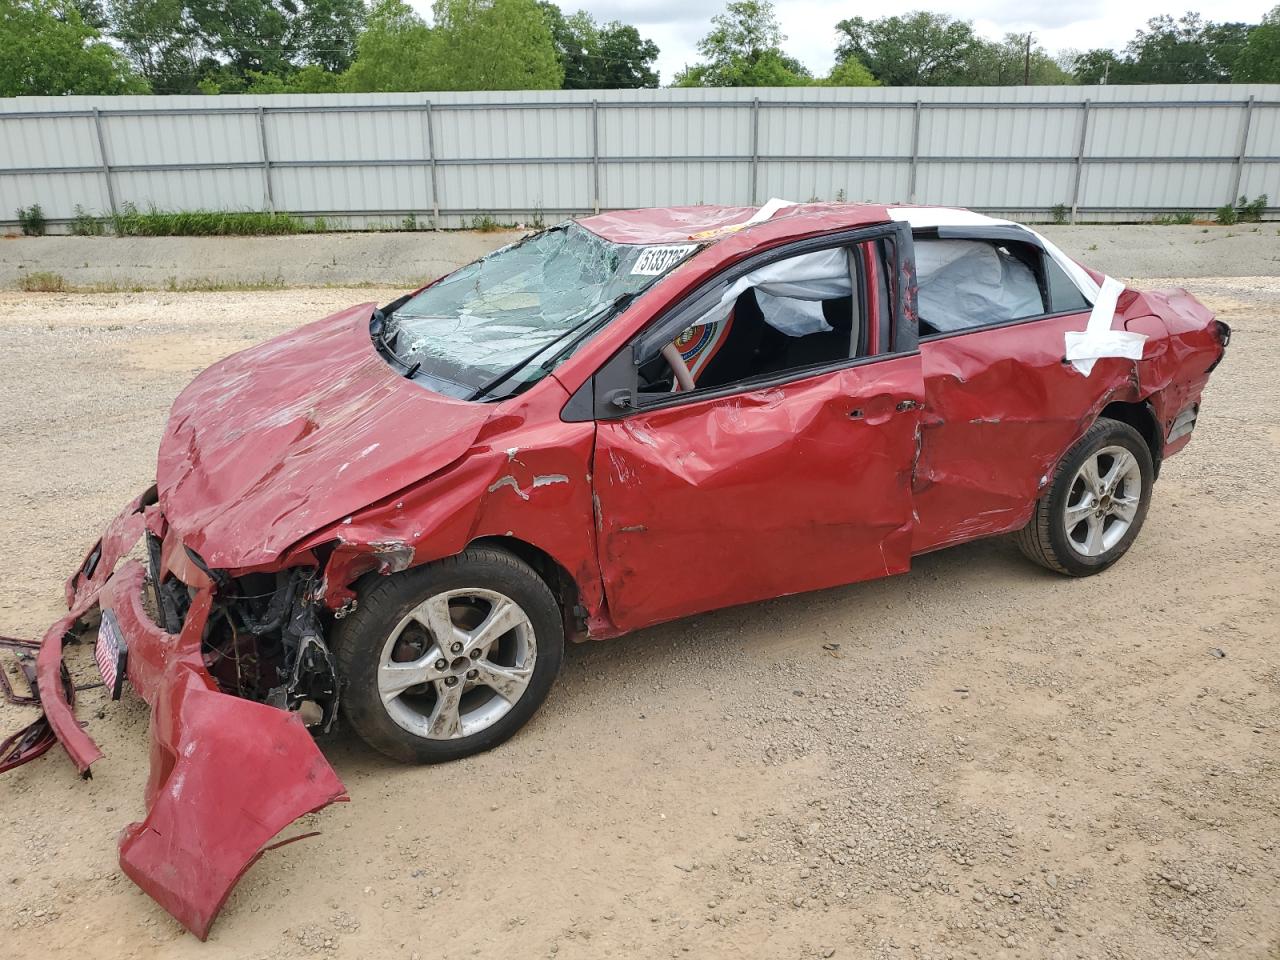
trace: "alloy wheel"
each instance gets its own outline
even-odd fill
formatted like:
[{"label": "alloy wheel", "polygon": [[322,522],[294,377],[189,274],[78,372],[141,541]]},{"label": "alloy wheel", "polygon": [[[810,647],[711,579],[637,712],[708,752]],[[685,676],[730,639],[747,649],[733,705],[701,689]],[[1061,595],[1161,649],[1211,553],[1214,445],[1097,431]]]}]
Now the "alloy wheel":
[{"label": "alloy wheel", "polygon": [[537,654],[536,636],[529,616],[515,601],[496,591],[477,589],[458,589],[435,594],[411,610],[395,627],[383,645],[377,676],[378,693],[389,716],[401,727],[420,738],[448,740],[471,736],[497,722],[513,708],[531,682]]},{"label": "alloy wheel", "polygon": [[1120,446],[1106,446],[1090,454],[1079,468],[1072,482],[1062,517],[1068,543],[1074,551],[1085,557],[1098,557],[1115,547],[1130,529],[1137,515],[1142,495],[1142,476],[1140,464],[1130,451]]}]

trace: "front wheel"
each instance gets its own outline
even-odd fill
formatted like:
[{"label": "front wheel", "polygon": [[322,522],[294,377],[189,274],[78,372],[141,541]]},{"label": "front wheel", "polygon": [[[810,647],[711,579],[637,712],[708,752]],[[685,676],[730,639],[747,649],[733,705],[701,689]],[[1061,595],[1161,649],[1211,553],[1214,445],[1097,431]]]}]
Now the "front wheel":
[{"label": "front wheel", "polygon": [[529,720],[547,696],[562,663],[564,641],[563,624],[558,604],[546,583],[529,566],[505,551],[473,546],[458,556],[372,581],[355,611],[337,623],[334,642],[339,675],[348,683],[343,698],[344,713],[359,737],[391,758],[412,762],[441,762],[469,756],[501,744]]},{"label": "front wheel", "polygon": [[1101,417],[1065,455],[1056,470],[1048,491],[1037,503],[1031,521],[1016,535],[1019,547],[1028,558],[1054,571],[1073,576],[1086,576],[1106,569],[1122,557],[1136,538],[1145,520],[1151,497],[1154,474],[1152,457],[1144,439],[1131,425]]}]

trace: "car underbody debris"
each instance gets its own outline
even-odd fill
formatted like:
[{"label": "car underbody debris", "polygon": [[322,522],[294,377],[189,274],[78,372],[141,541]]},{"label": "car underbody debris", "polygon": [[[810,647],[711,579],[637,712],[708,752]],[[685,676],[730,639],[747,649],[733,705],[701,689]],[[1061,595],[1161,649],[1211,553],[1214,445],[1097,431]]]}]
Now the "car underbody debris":
[{"label": "car underbody debris", "polygon": [[[67,584],[68,614],[50,627],[41,643],[5,641],[27,661],[22,673],[35,684],[28,701],[37,696],[44,716],[4,742],[0,755],[0,772],[36,758],[59,740],[83,777],[103,754],[73,716],[75,687],[62,660],[63,647],[97,610],[126,643],[129,686],[151,706],[151,769],[145,793],[147,817],[124,828],[118,845],[123,872],[201,940],[239,879],[289,823],[332,802],[348,799],[344,787],[317,747],[307,726],[328,727],[337,705],[337,682],[331,657],[319,633],[311,571],[301,569],[263,579],[244,577],[238,581],[167,558],[150,579],[141,562],[125,558],[146,532],[150,559],[161,560],[152,536],[163,542],[165,529],[153,488],[132,501],[110,525]],[[173,569],[199,587],[174,588]],[[156,601],[154,616],[145,609],[144,591]]]},{"label": "car underbody debris", "polygon": [[[42,713],[38,718],[0,743],[0,774],[31,761],[44,754],[57,742],[57,738],[46,716]],[[0,636],[0,648],[17,652],[17,666],[28,686],[30,694],[20,694],[15,690],[4,666],[0,664],[0,690],[7,702],[18,705],[41,705],[34,661],[40,644],[33,642]],[[61,671],[63,692],[68,702],[73,704],[75,690],[65,666]]]}]

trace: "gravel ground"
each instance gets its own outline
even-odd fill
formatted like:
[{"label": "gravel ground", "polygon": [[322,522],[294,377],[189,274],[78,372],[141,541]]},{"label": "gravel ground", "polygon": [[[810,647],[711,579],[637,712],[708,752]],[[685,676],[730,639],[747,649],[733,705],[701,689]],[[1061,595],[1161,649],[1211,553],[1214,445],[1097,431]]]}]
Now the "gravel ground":
[{"label": "gravel ground", "polygon": [[[1008,540],[989,540],[922,557],[906,576],[725,611],[570,650],[560,683],[530,726],[497,752],[438,768],[397,767],[340,733],[324,745],[354,800],[306,819],[322,836],[268,854],[241,882],[205,946],[190,937],[119,872],[114,853],[118,828],[143,814],[148,714],[136,697],[108,705],[99,689],[82,694],[79,710],[108,755],[82,783],[59,750],[0,779],[0,875],[7,956],[131,957],[527,957],[1032,958],[1280,958],[1280,654],[1275,646],[1280,558],[1277,278],[1180,280],[1234,326],[1232,349],[1210,387],[1195,442],[1165,466],[1145,529],[1128,558],[1101,577],[1069,581],[1027,564]],[[151,479],[156,443],[172,396],[205,364],[348,302],[389,299],[391,291],[321,289],[263,293],[0,296],[0,436],[7,454],[0,466],[0,633],[35,637],[58,615],[62,581],[109,515]],[[28,712],[0,705],[0,729],[16,728]],[[72,649],[73,664],[88,679],[89,650]]]}]

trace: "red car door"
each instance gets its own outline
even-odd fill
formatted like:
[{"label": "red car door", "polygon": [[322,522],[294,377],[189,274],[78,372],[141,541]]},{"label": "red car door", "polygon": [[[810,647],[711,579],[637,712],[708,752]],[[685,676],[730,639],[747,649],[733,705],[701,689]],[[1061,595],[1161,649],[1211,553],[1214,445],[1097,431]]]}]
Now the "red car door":
[{"label": "red car door", "polygon": [[[1066,331],[1083,330],[1090,307],[1063,272],[1033,244],[975,236],[967,239],[961,229],[938,241],[918,234],[914,243],[920,270],[920,343],[927,400],[921,423],[921,450],[915,478],[916,553],[1019,528],[1024,524],[1059,458],[1087,425],[1084,420],[1110,386],[1109,365],[1131,361],[1101,359],[1093,376],[1084,377],[1063,360]],[[955,275],[948,281],[939,267],[936,280],[927,271],[942,260],[929,249],[931,241],[963,252],[967,243],[975,249],[955,259]],[[1005,269],[984,274],[980,267],[1000,261]],[[970,277],[986,288],[976,293],[965,289]],[[992,277],[1001,277],[1004,289],[998,289]],[[942,290],[930,290],[932,283],[942,283]]]},{"label": "red car door", "polygon": [[[913,342],[890,347],[890,296],[879,280],[895,269],[873,255],[884,245],[868,244],[849,253],[854,274],[852,334],[843,338],[837,330],[786,340],[785,355],[811,359],[827,340],[848,352],[798,368],[703,389],[640,399],[627,414],[598,421],[593,473],[598,513],[600,563],[611,617],[624,630],[711,609],[902,572],[909,569],[913,520],[910,484],[923,386],[920,359]],[[730,336],[747,336],[751,319],[739,300]],[[718,355],[732,356],[736,344],[729,342]]]}]

